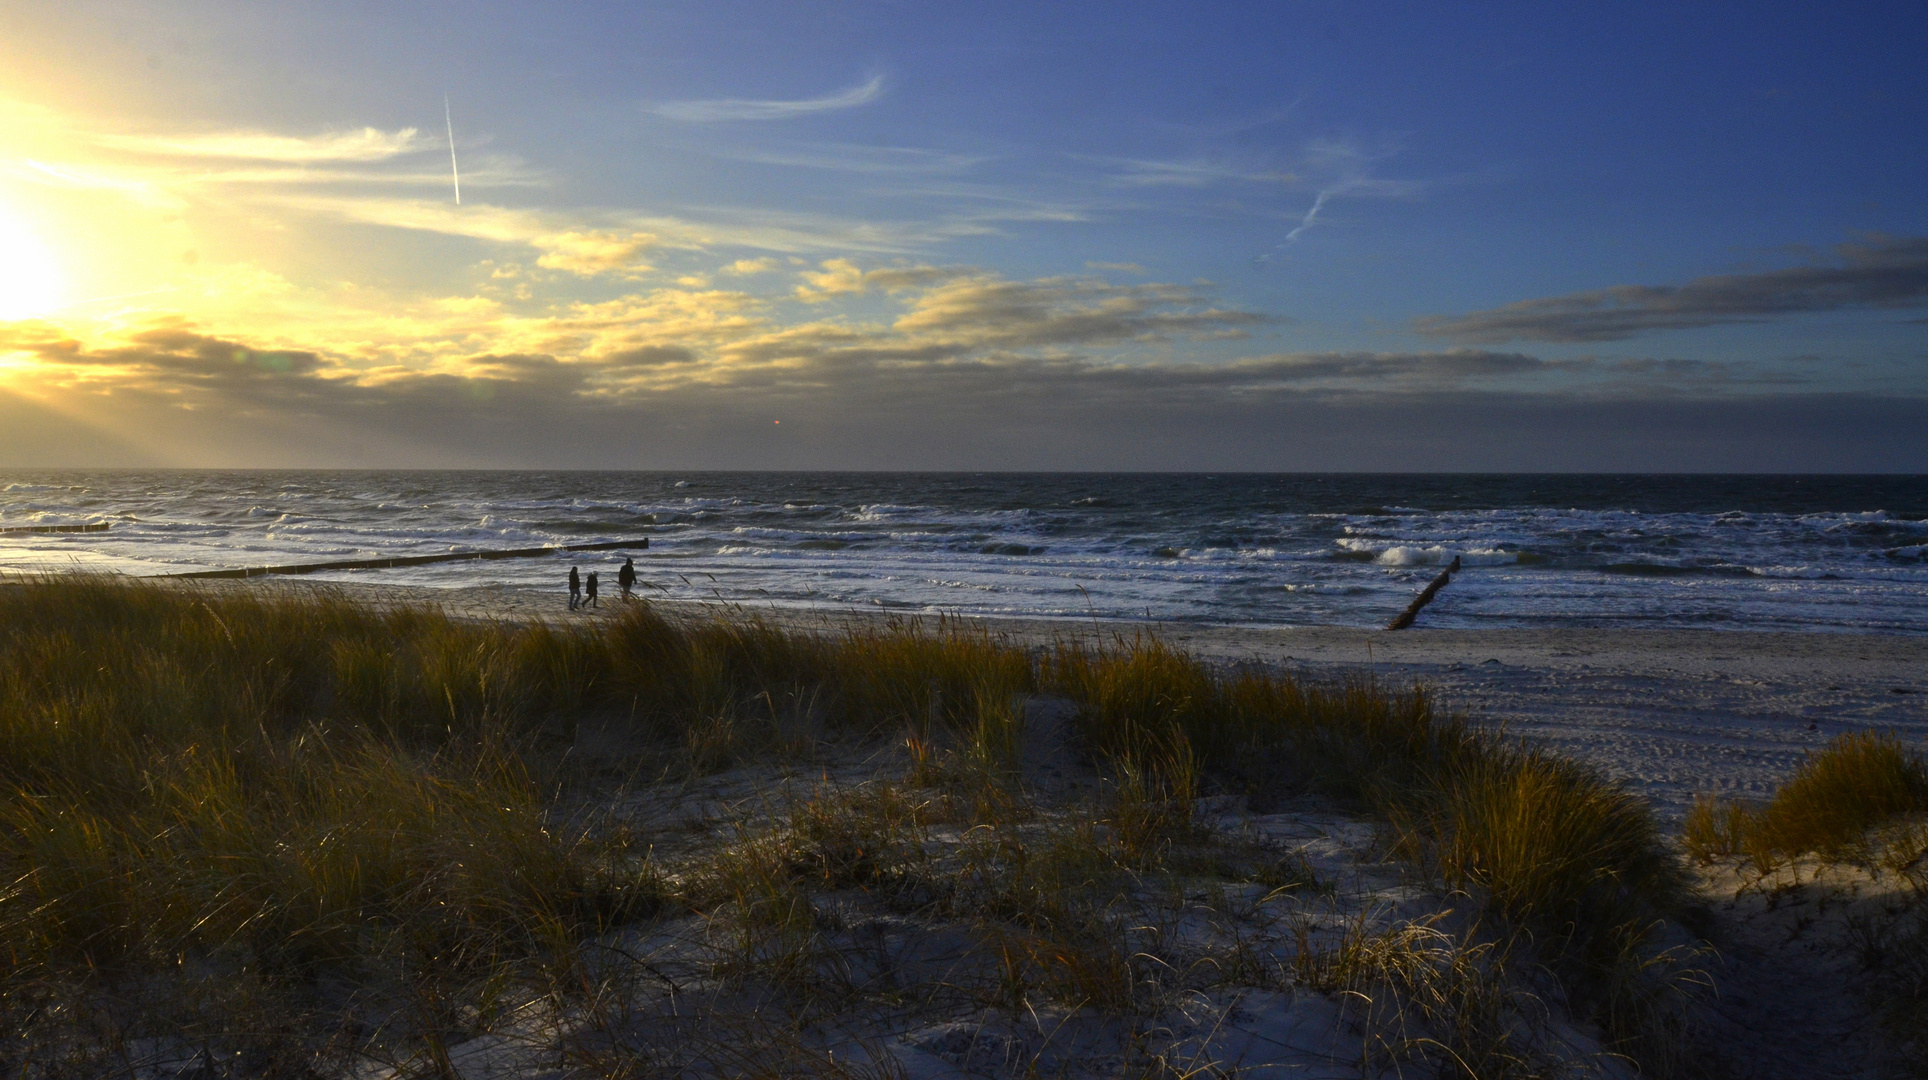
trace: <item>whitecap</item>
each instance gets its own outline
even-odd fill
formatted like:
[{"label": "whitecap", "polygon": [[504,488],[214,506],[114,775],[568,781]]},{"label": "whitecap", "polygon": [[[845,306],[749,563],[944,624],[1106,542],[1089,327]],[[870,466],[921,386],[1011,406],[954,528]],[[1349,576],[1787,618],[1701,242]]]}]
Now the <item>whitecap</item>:
[{"label": "whitecap", "polygon": [[[1439,545],[1422,546],[1414,545],[1396,545],[1377,551],[1373,561],[1379,565],[1409,566],[1448,565],[1457,557],[1463,566],[1492,566],[1516,564],[1519,560],[1519,553],[1492,549],[1460,549]],[[1361,545],[1348,549],[1356,551],[1371,550]]]}]

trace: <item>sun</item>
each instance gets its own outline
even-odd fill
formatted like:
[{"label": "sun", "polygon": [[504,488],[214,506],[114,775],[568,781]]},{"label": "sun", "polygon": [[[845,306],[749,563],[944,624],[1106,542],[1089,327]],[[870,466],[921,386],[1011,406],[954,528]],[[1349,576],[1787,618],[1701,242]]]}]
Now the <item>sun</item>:
[{"label": "sun", "polygon": [[0,203],[0,321],[25,319],[49,314],[61,306],[63,292],[57,265],[45,246],[20,217],[4,205]]}]

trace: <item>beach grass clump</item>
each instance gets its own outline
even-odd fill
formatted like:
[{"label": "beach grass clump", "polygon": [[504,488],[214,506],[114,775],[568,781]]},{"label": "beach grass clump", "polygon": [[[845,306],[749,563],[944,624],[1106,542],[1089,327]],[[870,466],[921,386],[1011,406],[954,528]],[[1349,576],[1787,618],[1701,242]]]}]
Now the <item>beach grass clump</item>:
[{"label": "beach grass clump", "polygon": [[[1650,807],[1588,766],[1520,746],[1437,710],[1423,690],[1391,694],[1367,680],[1320,687],[1255,669],[1222,673],[1147,636],[1116,640],[1109,648],[1063,645],[1046,660],[1045,682],[1079,703],[1081,731],[1097,753],[1142,764],[1114,770],[1127,782],[1172,789],[1176,778],[1199,777],[1262,797],[1281,785],[1338,796],[1389,823],[1393,849],[1449,887],[1467,890],[1494,922],[1528,936],[1568,980],[1574,999],[1590,1004],[1616,1040],[1653,1042],[1637,1023],[1634,999],[1665,982],[1654,933],[1687,904],[1687,880]],[[1192,757],[1193,768],[1173,768],[1174,754]],[[1665,1056],[1666,1048],[1642,1047],[1651,1056]]]},{"label": "beach grass clump", "polygon": [[1806,760],[1767,800],[1759,802],[1706,797],[1698,799],[1682,825],[1682,846],[1703,865],[1724,862],[1751,872],[1747,887],[1758,887],[1770,880],[1780,883],[1772,897],[1808,873],[1817,881],[1827,863],[1850,867],[1876,877],[1893,872],[1901,887],[1847,916],[1846,926],[1864,973],[1859,987],[1912,1075],[1928,1075],[1928,759],[1889,733],[1865,731],[1840,734]]},{"label": "beach grass clump", "polygon": [[1036,688],[1033,667],[1025,653],[985,630],[947,621],[932,629],[921,622],[902,622],[829,634],[796,633],[778,628],[746,612],[731,618],[674,621],[650,605],[638,603],[609,621],[604,637],[602,705],[619,709],[638,731],[660,739],[687,742],[698,772],[774,747],[800,751],[819,738],[863,738],[906,730],[924,741],[960,734],[979,756],[1008,768],[1015,762],[1020,696]]},{"label": "beach grass clump", "polygon": [[1549,1053],[1545,1032],[1550,1010],[1515,974],[1517,939],[1487,940],[1472,934],[1448,934],[1435,919],[1407,922],[1371,933],[1360,925],[1346,928],[1336,943],[1322,949],[1304,940],[1294,964],[1299,984],[1343,997],[1366,1033],[1368,1060],[1397,1072],[1415,1062],[1439,1070],[1439,1075],[1515,1080],[1537,1080],[1570,1074],[1567,1064]]},{"label": "beach grass clump", "polygon": [[1928,761],[1889,733],[1845,732],[1813,755],[1763,804],[1703,797],[1698,799],[1683,824],[1682,845],[1700,862],[1739,856],[1763,870],[1809,855],[1836,862],[1910,862],[1928,846],[1918,842],[1920,817],[1928,812]]},{"label": "beach grass clump", "polygon": [[1869,831],[1906,815],[1928,812],[1928,765],[1919,753],[1907,749],[1892,734],[1863,732],[1838,735],[1823,751],[1810,757],[1767,803],[1753,827],[1750,848],[1763,856],[1817,853],[1830,858],[1868,854]]},{"label": "beach grass clump", "polygon": [[562,737],[600,660],[587,640],[542,629],[460,624],[430,613],[376,613],[344,602],[203,597],[84,579],[0,591],[0,757],[0,861],[17,872],[0,923],[29,956],[62,954],[105,965],[149,952],[230,945],[253,936],[288,956],[334,952],[329,925],[429,917],[500,931],[533,905],[565,910],[587,892],[588,873],[543,822],[543,782],[521,750]]},{"label": "beach grass clump", "polygon": [[1695,862],[1705,865],[1720,859],[1740,856],[1746,851],[1760,807],[1743,800],[1721,798],[1709,795],[1698,795],[1683,818],[1681,833],[1682,847]]},{"label": "beach grass clump", "polygon": [[[1408,854],[1426,861],[1452,886],[1475,885],[1497,913],[1550,939],[1583,948],[1600,929],[1662,918],[1682,902],[1685,881],[1647,804],[1583,764],[1522,748],[1435,710],[1424,692],[1387,693],[1367,681],[1316,687],[1256,670],[1221,674],[1155,640],[1140,637],[1107,650],[1066,645],[1050,657],[1049,681],[1080,704],[1082,729],[1099,753],[1140,763],[1135,771],[1154,787],[1197,786],[1200,774],[1224,783],[1285,781],[1351,799],[1390,821]],[[1255,760],[1277,770],[1274,777],[1253,777]]]},{"label": "beach grass clump", "polygon": [[249,941],[280,956],[340,957],[368,920],[411,924],[429,914],[454,926],[504,933],[533,916],[610,907],[566,835],[545,820],[551,800],[544,747],[566,747],[584,716],[603,715],[690,747],[711,768],[741,752],[813,742],[822,726],[852,734],[903,726],[954,728],[982,759],[1008,769],[1016,760],[1017,696],[1034,684],[1026,657],[985,635],[895,628],[832,637],[786,633],[753,620],[672,624],[644,604],[627,609],[605,632],[455,620],[435,610],[381,611],[325,595],[273,598],[76,577],[0,589],[0,780],[10,796],[0,808],[0,859],[18,880],[0,899],[0,922],[23,955],[61,956],[96,965]]},{"label": "beach grass clump", "polygon": [[[570,757],[582,723],[626,733],[655,760],[701,772],[764,753],[808,757],[822,742],[910,730],[963,749],[981,774],[1014,775],[1023,695],[1037,685],[1029,657],[982,631],[905,624],[826,635],[784,632],[752,618],[672,620],[640,603],[593,629],[455,619],[431,607],[379,609],[318,590],[295,595],[191,588],[76,575],[0,588],[0,933],[0,1015],[71,1019],[80,1013],[18,1004],[115,982],[213,970],[271,987],[290,1013],[314,1007],[343,978],[372,989],[355,997],[380,1013],[463,999],[462,986],[534,978],[573,942],[690,898],[673,894],[645,856],[652,837],[597,828],[561,801],[588,782]],[[737,874],[719,903],[742,913],[735,921],[781,943],[800,933],[799,889],[882,884],[909,811],[881,795],[799,810],[777,874]],[[176,994],[166,1010],[114,1021],[178,1030],[219,1028],[219,1017],[183,1017]],[[438,1018],[373,1022],[386,1039],[439,1030]],[[244,1012],[226,996],[217,1011]]]},{"label": "beach grass clump", "polygon": [[1641,799],[1577,762],[1530,750],[1494,746],[1482,753],[1458,755],[1455,772],[1441,777],[1437,792],[1413,801],[1418,817],[1395,817],[1415,832],[1449,886],[1478,888],[1492,909],[1509,921],[1549,938],[1593,967],[1607,967],[1625,936],[1676,910],[1687,890],[1683,874],[1653,813]]},{"label": "beach grass clump", "polygon": [[[22,1009],[32,1028],[69,1025],[82,1044],[104,1029],[126,1036],[221,1028],[224,1016],[251,1015],[252,1029],[289,1027],[225,993],[202,996],[211,1016],[187,1016],[196,994],[162,994],[135,1010],[123,988],[166,976],[183,985],[262,986],[253,1003],[276,1001],[284,1018],[315,1008],[341,977],[362,985],[364,1005],[397,1016],[380,1038],[436,1027],[416,1006],[449,998],[448,988],[538,968],[554,945],[646,913],[658,901],[627,855],[556,819],[554,760],[606,678],[609,655],[589,634],[452,620],[433,611],[380,611],[325,596],[274,599],[76,577],[0,588],[0,872],[0,1011],[54,994],[63,1007]],[[83,1021],[82,1000],[122,1002]],[[99,1000],[72,995],[112,984],[124,990]]]}]

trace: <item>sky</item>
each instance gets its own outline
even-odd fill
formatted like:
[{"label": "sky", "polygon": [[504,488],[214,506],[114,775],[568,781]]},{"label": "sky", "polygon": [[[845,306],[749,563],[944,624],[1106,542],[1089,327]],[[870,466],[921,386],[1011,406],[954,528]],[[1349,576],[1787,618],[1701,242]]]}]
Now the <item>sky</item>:
[{"label": "sky", "polygon": [[1382,471],[1928,471],[1928,9],[1919,4],[924,3],[130,2],[11,0],[0,6],[0,466]]}]

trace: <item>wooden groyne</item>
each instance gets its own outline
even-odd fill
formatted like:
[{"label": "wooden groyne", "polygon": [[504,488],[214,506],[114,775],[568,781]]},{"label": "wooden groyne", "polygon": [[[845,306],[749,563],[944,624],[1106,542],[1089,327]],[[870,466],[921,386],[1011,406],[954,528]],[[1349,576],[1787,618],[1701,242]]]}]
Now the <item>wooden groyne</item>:
[{"label": "wooden groyne", "polygon": [[1427,585],[1403,612],[1388,624],[1386,630],[1397,630],[1404,629],[1412,625],[1419,611],[1434,599],[1438,592],[1450,582],[1452,574],[1461,568],[1460,558],[1456,556],[1451,564]]},{"label": "wooden groyne", "polygon": [[415,556],[404,556],[263,567],[237,568],[176,573],[155,576],[178,579],[243,578],[268,575],[301,574],[332,570],[395,568],[446,562],[492,560],[539,557],[558,553],[649,548],[649,539],[645,538],[574,545],[560,545],[529,548],[472,551]]},{"label": "wooden groyne", "polygon": [[49,525],[0,527],[0,534],[63,533],[86,533],[108,531],[111,523],[101,522],[78,525]]}]

